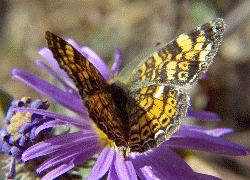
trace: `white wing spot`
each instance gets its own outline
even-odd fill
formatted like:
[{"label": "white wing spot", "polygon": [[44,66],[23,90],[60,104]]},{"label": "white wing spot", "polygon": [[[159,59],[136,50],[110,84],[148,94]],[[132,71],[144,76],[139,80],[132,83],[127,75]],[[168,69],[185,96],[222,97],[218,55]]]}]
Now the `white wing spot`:
[{"label": "white wing spot", "polygon": [[165,86],[160,86],[160,87],[156,93],[154,94],[154,98],[155,98],[159,99],[162,93],[163,93],[164,87]]}]

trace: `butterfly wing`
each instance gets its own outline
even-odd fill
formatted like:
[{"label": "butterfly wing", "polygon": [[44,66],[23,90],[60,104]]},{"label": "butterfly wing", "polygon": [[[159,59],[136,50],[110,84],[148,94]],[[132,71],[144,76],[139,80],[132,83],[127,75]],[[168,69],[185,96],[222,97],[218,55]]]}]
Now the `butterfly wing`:
[{"label": "butterfly wing", "polygon": [[224,28],[224,24],[223,19],[218,18],[214,20],[200,26],[186,34],[182,34],[168,44],[162,48],[157,52],[155,52],[133,71],[128,81],[128,82],[132,84],[136,82],[140,82],[145,81],[159,83],[176,85],[181,86],[191,85],[199,79],[207,70],[209,66],[212,62],[218,50],[218,46],[221,44]]},{"label": "butterfly wing", "polygon": [[112,95],[111,93],[104,90],[103,91],[99,91],[90,97],[88,101],[84,105],[88,108],[89,117],[96,123],[97,127],[103,131],[108,137],[110,139],[116,142],[116,146],[126,146],[127,142],[125,142],[124,135],[123,125],[119,115],[118,114],[119,110],[116,106],[113,100]]},{"label": "butterfly wing", "polygon": [[48,31],[47,31],[45,36],[48,43],[48,47],[52,52],[54,57],[57,61],[59,65],[68,75],[74,82],[78,90],[81,97],[84,98],[87,96],[91,95],[97,91],[102,89],[107,86],[107,83],[98,70],[79,52],[70,44],[66,42],[66,41],[54,34]]},{"label": "butterfly wing", "polygon": [[122,123],[117,114],[118,111],[115,105],[110,92],[106,91],[108,84],[97,69],[79,52],[70,44],[61,38],[52,33],[47,31],[46,34],[46,38],[48,42],[48,47],[52,52],[54,57],[57,61],[59,65],[68,75],[74,82],[85,105],[88,109],[89,114],[90,118],[94,121],[98,128],[104,132],[110,139],[115,140],[117,145],[125,145],[124,134],[122,127]]},{"label": "butterfly wing", "polygon": [[180,120],[184,118],[188,107],[188,96],[180,90],[173,87],[168,86],[156,85],[152,85],[137,89],[131,93],[127,109],[128,113],[130,127],[129,136],[129,140],[128,145],[131,152],[144,152],[157,146],[166,140],[176,131],[180,124]]},{"label": "butterfly wing", "polygon": [[130,88],[131,97],[129,101],[128,108],[130,129],[129,134],[129,146],[131,152],[144,152],[157,146],[166,140],[176,131],[180,124],[180,120],[185,118],[188,106],[189,106],[189,96],[181,90],[179,86],[186,86],[191,85],[197,81],[207,70],[218,50],[218,46],[221,44],[224,27],[223,19],[216,19],[193,30],[186,34],[182,34],[145,60],[135,69],[127,82]]}]

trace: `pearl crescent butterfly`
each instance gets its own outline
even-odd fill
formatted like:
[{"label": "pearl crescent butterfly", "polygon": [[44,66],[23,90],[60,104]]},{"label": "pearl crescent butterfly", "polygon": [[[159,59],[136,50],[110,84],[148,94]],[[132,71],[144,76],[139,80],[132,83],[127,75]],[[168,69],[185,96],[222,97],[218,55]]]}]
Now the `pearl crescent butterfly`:
[{"label": "pearl crescent butterfly", "polygon": [[148,57],[141,61],[137,67],[132,70],[129,77],[125,80],[119,79],[107,81],[103,78],[100,72],[79,52],[71,45],[61,38],[48,31],[46,33],[46,37],[48,45],[59,65],[68,75],[74,82],[83,101],[89,112],[89,116],[100,130],[106,134],[109,139],[113,141],[120,152],[124,154],[136,152],[143,153],[158,146],[165,141],[178,129],[181,120],[185,118],[189,103],[189,97],[186,90],[199,80],[206,72],[213,60],[223,39],[224,25],[223,19],[217,18],[194,29],[187,33],[182,34],[167,44],[155,51]]}]

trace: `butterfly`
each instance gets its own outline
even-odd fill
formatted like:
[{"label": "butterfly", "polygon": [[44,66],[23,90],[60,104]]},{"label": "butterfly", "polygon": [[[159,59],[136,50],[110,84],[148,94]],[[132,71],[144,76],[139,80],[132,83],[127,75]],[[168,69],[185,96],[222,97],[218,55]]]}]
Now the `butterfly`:
[{"label": "butterfly", "polygon": [[133,153],[143,153],[156,147],[170,138],[180,125],[181,120],[185,118],[189,104],[189,97],[186,90],[191,87],[205,74],[213,60],[223,39],[224,25],[223,19],[217,18],[198,27],[187,33],[182,34],[167,44],[155,51],[149,56],[141,61],[137,67],[132,70],[126,80],[116,78],[116,80],[106,81],[96,67],[92,64],[79,52],[70,44],[56,35],[48,31],[46,33],[46,39],[48,43],[48,47],[52,52],[54,57],[60,66],[74,82],[85,107],[88,109],[89,116],[100,130],[111,140],[114,142],[118,150],[124,154]]}]

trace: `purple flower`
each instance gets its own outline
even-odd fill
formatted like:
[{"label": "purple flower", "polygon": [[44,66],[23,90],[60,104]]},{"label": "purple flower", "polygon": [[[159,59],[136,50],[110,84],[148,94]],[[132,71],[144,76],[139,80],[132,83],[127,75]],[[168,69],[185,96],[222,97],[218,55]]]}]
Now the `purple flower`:
[{"label": "purple flower", "polygon": [[[22,154],[22,160],[26,161],[37,158],[42,156],[49,155],[48,159],[41,164],[37,169],[37,173],[48,172],[42,179],[53,179],[72,169],[78,165],[89,159],[96,153],[101,153],[87,179],[99,179],[106,175],[108,179],[139,179],[164,179],[219,179],[209,175],[194,172],[172,149],[188,149],[197,150],[232,156],[244,156],[248,154],[249,150],[242,146],[219,137],[233,132],[231,129],[220,128],[216,129],[210,129],[202,126],[186,125],[181,125],[180,129],[168,140],[160,145],[159,147],[142,154],[130,154],[125,161],[112,147],[112,142],[108,141],[103,133],[97,133],[92,126],[92,121],[89,121],[88,113],[85,107],[83,107],[82,102],[72,82],[64,71],[60,69],[52,54],[47,48],[43,48],[38,52],[47,62],[50,66],[47,65],[41,61],[37,60],[36,64],[43,69],[60,82],[63,88],[59,88],[40,78],[28,72],[16,68],[12,72],[13,77],[19,80],[48,98],[53,100],[70,110],[78,114],[78,117],[73,117],[44,110],[31,108],[16,108],[15,110],[19,112],[28,112],[42,115],[54,119],[41,124],[35,131],[36,135],[48,128],[64,125],[70,125],[79,128],[78,132],[60,135],[51,138],[40,142],[31,147]],[[86,46],[80,47],[71,39],[67,40],[86,57],[100,72],[105,79],[108,80],[119,73],[121,62],[121,54],[119,49],[115,48],[115,59],[111,70],[95,52]],[[197,119],[210,120],[215,121],[219,120],[217,115],[209,112],[199,112],[189,109],[188,116]]]},{"label": "purple flower", "polygon": [[40,133],[39,136],[35,136],[35,132],[36,128],[45,122],[53,120],[52,119],[39,114],[32,113],[26,112],[15,112],[14,109],[18,107],[27,108],[37,109],[41,109],[46,110],[49,106],[48,100],[43,101],[38,99],[34,101],[27,97],[25,97],[19,100],[13,100],[7,112],[2,126],[0,130],[0,151],[5,154],[7,154],[11,156],[9,167],[8,178],[15,178],[15,171],[16,159],[19,163],[21,160],[21,156],[24,151],[37,142],[45,139],[44,133],[49,137],[49,133],[47,128],[47,132]]}]

